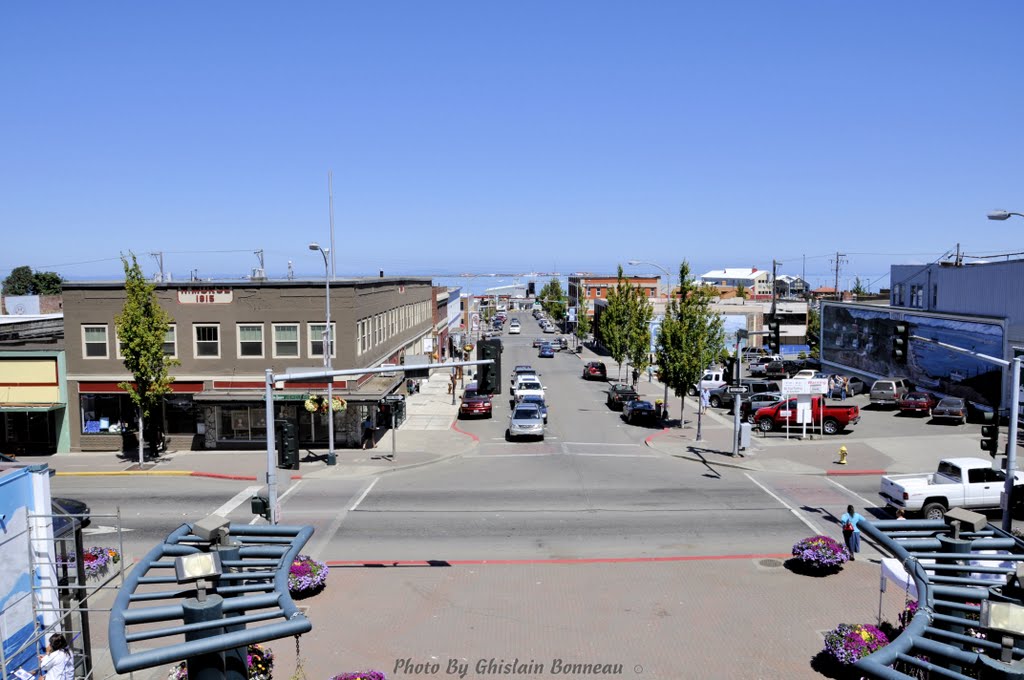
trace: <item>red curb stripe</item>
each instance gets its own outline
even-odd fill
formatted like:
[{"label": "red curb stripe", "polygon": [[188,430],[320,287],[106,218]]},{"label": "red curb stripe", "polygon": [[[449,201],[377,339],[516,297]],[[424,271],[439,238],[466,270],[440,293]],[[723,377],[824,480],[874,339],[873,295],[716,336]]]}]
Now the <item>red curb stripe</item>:
[{"label": "red curb stripe", "polygon": [[886,470],[853,470],[838,469],[834,470],[826,470],[825,473],[828,476],[846,476],[869,475],[882,475],[886,474]]},{"label": "red curb stripe", "polygon": [[651,440],[655,438],[663,435],[668,432],[669,432],[669,428],[664,428],[660,431],[652,434],[645,438],[645,444],[650,444]]},{"label": "red curb stripe", "polygon": [[[436,560],[432,562],[443,562],[448,565],[453,566],[503,565],[606,564],[702,561],[773,558],[778,559],[789,559],[793,554],[752,554],[730,555],[691,556],[608,558],[546,559],[500,560]],[[421,560],[400,560],[396,561],[376,560],[361,560],[339,561],[326,561],[327,566],[431,566],[431,561]]]},{"label": "red curb stripe", "polygon": [[451,429],[457,432],[470,437],[474,442],[479,442],[479,437],[471,433],[464,431],[459,428],[457,424],[458,420],[456,415],[456,419],[452,421]]},{"label": "red curb stripe", "polygon": [[[206,472],[192,471],[189,476],[222,479],[246,481],[257,481],[257,476],[234,475]],[[293,475],[289,478],[292,480],[298,480],[302,479],[302,475]]]}]

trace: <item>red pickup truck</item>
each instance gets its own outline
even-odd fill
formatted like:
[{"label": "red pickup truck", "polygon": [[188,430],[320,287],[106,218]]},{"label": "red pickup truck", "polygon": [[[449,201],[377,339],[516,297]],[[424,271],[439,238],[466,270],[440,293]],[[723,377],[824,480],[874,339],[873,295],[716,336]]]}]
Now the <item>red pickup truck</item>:
[{"label": "red pickup truck", "polygon": [[[809,426],[816,427],[821,426],[824,434],[835,434],[844,430],[848,425],[858,423],[860,417],[859,406],[826,404],[822,396],[814,396],[811,400],[810,412],[813,418],[813,424],[809,422]],[[797,420],[797,398],[793,397],[785,401],[759,409],[754,417],[754,421],[762,432],[768,432],[785,426],[788,421],[790,427],[804,427]]]}]

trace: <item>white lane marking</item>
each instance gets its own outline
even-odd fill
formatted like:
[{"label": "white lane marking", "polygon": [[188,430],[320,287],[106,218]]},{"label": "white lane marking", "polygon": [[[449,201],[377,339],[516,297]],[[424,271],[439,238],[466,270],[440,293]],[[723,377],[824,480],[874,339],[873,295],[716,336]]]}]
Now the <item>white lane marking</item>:
[{"label": "white lane marking", "polygon": [[303,480],[298,480],[293,484],[279,496],[278,500],[279,502],[289,495],[303,483]]},{"label": "white lane marking", "polygon": [[822,534],[823,532],[811,522],[800,514],[798,511],[789,505],[778,496],[763,485],[758,482],[747,473],[743,473],[747,478],[778,502],[788,509],[793,514],[812,530],[816,534]]},{"label": "white lane marking", "polygon": [[631,447],[641,446],[639,444],[621,443],[592,442],[591,442],[564,442],[565,445],[570,446],[608,446]]},{"label": "white lane marking", "polygon": [[567,453],[566,455],[582,456],[589,457],[608,457],[631,458],[660,458],[661,456],[646,454],[627,454],[605,453]]},{"label": "white lane marking", "polygon": [[225,517],[246,500],[254,495],[261,487],[257,485],[247,487],[242,491],[238,493],[220,507],[214,510],[212,514],[218,515]]},{"label": "white lane marking", "polygon": [[[83,535],[90,535],[113,534],[119,531],[118,527],[102,525],[96,525],[82,529]],[[120,532],[128,532],[134,530],[130,528],[121,528]]]},{"label": "white lane marking", "polygon": [[857,498],[863,502],[866,507],[880,507],[875,503],[871,502],[843,485],[835,481],[828,477],[825,477],[826,481],[830,482],[844,491]]},{"label": "white lane marking", "polygon": [[376,477],[365,489],[359,497],[355,502],[349,509],[349,511],[355,511],[358,506],[365,498],[376,483],[382,478]]}]

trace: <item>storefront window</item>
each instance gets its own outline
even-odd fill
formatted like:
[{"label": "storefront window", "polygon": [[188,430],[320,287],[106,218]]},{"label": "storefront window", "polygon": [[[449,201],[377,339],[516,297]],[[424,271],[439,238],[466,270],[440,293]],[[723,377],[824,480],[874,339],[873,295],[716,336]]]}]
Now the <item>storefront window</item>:
[{"label": "storefront window", "polygon": [[194,434],[196,430],[196,419],[192,395],[168,395],[165,399],[165,410],[166,434]]},{"label": "storefront window", "polygon": [[136,411],[127,395],[119,394],[82,394],[80,398],[80,409],[83,434],[110,433],[120,432],[123,426],[134,421]]},{"label": "storefront window", "polygon": [[266,418],[264,406],[252,407],[241,405],[239,406],[219,406],[219,420],[220,424],[218,438],[222,440],[245,441],[266,440]]}]

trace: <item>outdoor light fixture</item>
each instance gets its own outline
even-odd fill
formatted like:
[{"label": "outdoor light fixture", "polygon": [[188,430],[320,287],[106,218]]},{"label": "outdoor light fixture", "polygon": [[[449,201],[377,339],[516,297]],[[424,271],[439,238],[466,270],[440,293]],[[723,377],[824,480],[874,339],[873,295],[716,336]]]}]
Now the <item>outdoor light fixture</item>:
[{"label": "outdoor light fixture", "polygon": [[991,220],[1003,221],[1008,219],[1012,216],[1019,216],[1024,217],[1024,214],[1002,210],[996,210],[988,213],[987,217]]},{"label": "outdoor light fixture", "polygon": [[1014,645],[1013,635],[1019,636],[1024,635],[1024,607],[1015,604],[990,601],[986,600],[981,603],[980,624],[988,629],[1011,634],[1001,637],[1002,650],[1000,660],[1005,663],[1011,662]]},{"label": "outdoor light fixture", "polygon": [[198,552],[192,554],[175,558],[175,574],[179,583],[184,583],[195,581],[197,594],[196,598],[198,602],[207,602],[207,589],[214,585],[208,579],[218,578],[223,572],[220,557],[217,552]]},{"label": "outdoor light fixture", "polygon": [[227,536],[230,520],[222,516],[214,514],[204,518],[192,524],[191,533],[205,541],[212,542],[216,542]]}]

